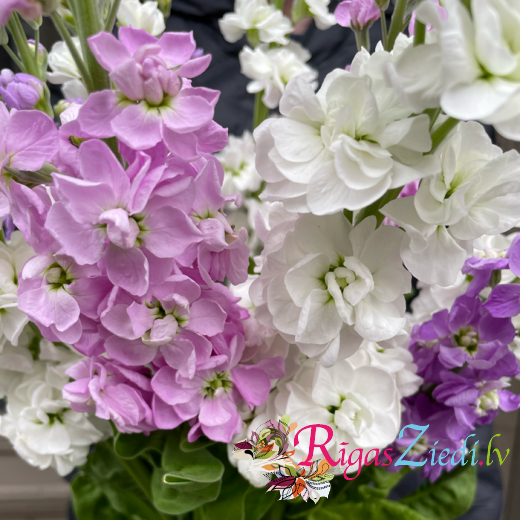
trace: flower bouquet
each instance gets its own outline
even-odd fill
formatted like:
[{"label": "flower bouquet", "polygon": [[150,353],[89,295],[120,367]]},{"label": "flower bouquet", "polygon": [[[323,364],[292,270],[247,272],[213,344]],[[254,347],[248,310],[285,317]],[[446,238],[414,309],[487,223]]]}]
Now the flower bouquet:
[{"label": "flower bouquet", "polygon": [[[520,241],[515,232],[520,219],[520,154],[495,147],[487,130],[520,142],[519,7],[507,0],[396,0],[350,0],[329,11],[329,0],[241,0],[218,22],[224,39],[232,43],[245,39],[239,60],[255,103],[252,131],[233,137],[213,119],[220,92],[200,86],[198,78],[211,64],[210,50],[198,48],[192,32],[163,32],[171,3],[130,0],[1,0],[0,42],[20,71],[3,70],[0,75],[0,204],[3,220],[0,248],[0,395],[7,403],[0,430],[27,463],[69,475],[77,520],[101,519],[362,519],[453,520],[470,508],[475,494],[477,469],[495,455],[480,451],[475,428],[520,407],[520,398],[506,388],[520,372]],[[311,54],[291,36],[312,21],[322,31],[338,24],[353,32],[359,50],[352,61],[320,78],[309,62]],[[61,38],[49,51],[39,43],[42,15],[50,18]],[[425,483],[398,500],[390,491],[411,473],[422,475]],[[52,107],[48,83],[62,85],[64,99]],[[380,26],[381,39],[371,52],[370,30]]]}]

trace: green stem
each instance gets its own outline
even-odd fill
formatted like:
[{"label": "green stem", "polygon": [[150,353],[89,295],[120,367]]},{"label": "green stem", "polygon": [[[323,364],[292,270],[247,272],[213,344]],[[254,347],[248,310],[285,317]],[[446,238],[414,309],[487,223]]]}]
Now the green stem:
[{"label": "green stem", "polygon": [[9,46],[10,45],[4,44],[6,45],[2,45],[2,46],[17,66],[17,67],[22,71],[24,67],[22,62],[14,52]]},{"label": "green stem", "polygon": [[379,210],[385,206],[389,202],[397,198],[401,191],[402,191],[403,187],[398,188],[390,189],[379,199],[367,207],[360,210],[356,217],[355,222],[356,225],[366,218],[373,215],[377,218],[377,227],[380,226],[385,217]]},{"label": "green stem", "polygon": [[447,136],[456,126],[460,120],[450,117],[443,123],[433,132],[431,136],[432,142],[432,146],[430,154],[435,152],[438,147]]},{"label": "green stem", "polygon": [[257,128],[264,120],[268,118],[269,114],[269,110],[262,101],[262,97],[264,93],[263,91],[255,94],[254,116],[253,123],[253,130]]},{"label": "green stem", "polygon": [[112,4],[105,26],[105,31],[110,32],[112,32],[114,26],[121,1],[122,0],[114,0],[113,4]]},{"label": "green stem", "polygon": [[62,18],[57,12],[52,12],[51,18],[58,32],[65,42],[82,77],[84,84],[90,93],[93,89],[92,81],[88,70]]},{"label": "green stem", "polygon": [[385,50],[390,51],[393,49],[397,37],[404,27],[404,22],[407,3],[407,0],[397,0],[392,17],[387,43]]},{"label": "green stem", "polygon": [[22,71],[41,79],[40,76],[40,71],[38,65],[33,56],[28,45],[26,36],[18,16],[16,12],[14,12],[11,19],[8,23],[8,26],[16,45],[22,64]]},{"label": "green stem", "polygon": [[88,44],[88,38],[99,33],[103,30],[103,24],[98,9],[97,0],[70,0],[70,4],[74,6],[75,20],[78,31],[78,35],[80,39],[83,57],[90,74],[92,86],[89,92],[104,90],[111,87],[108,74],[97,61]]},{"label": "green stem", "polygon": [[381,14],[381,26],[383,42],[383,46],[386,50],[388,39],[388,34],[386,18],[385,10],[382,9],[380,10]]},{"label": "green stem", "polygon": [[40,35],[40,31],[39,27],[36,31],[35,29],[35,45],[34,58],[37,63],[39,63],[39,53]]},{"label": "green stem", "polygon": [[364,47],[370,53],[370,42],[369,29],[370,28],[366,27],[360,30],[354,30],[357,48],[359,52]]},{"label": "green stem", "polygon": [[415,22],[415,27],[414,40],[413,45],[416,46],[423,44],[424,44],[425,40],[426,32],[426,26],[422,23],[417,20]]},{"label": "green stem", "polygon": [[438,108],[427,109],[423,112],[428,115],[430,119],[430,123],[429,130],[431,132],[436,121],[442,110],[440,107],[436,107]]}]

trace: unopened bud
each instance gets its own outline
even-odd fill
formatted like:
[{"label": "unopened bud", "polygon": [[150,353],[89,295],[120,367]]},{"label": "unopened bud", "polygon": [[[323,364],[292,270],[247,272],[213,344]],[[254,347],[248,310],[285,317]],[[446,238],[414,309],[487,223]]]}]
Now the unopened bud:
[{"label": "unopened bud", "polygon": [[30,187],[43,184],[50,184],[54,181],[50,173],[57,172],[55,167],[48,163],[44,163],[41,169],[36,171],[28,171],[20,170],[8,166],[4,166],[4,169],[19,183]]},{"label": "unopened bud", "polygon": [[0,45],[8,45],[9,41],[9,37],[5,27],[0,25]]}]

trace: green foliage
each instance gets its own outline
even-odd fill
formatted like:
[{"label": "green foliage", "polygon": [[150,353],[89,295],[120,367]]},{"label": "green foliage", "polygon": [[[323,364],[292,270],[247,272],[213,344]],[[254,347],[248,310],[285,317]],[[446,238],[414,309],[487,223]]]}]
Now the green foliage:
[{"label": "green foliage", "polygon": [[309,520],[408,520],[424,520],[424,517],[411,508],[401,503],[384,499],[371,499],[363,502],[353,503],[347,503],[335,506],[334,505],[327,507],[327,504],[315,513],[309,515]]},{"label": "green foliage", "polygon": [[432,484],[428,482],[424,484],[413,494],[401,500],[401,502],[419,512],[424,518],[434,520],[451,520],[457,518],[468,510],[473,502],[476,489],[476,468],[468,464],[465,466],[459,465],[452,471],[448,473],[444,473],[437,481]]}]

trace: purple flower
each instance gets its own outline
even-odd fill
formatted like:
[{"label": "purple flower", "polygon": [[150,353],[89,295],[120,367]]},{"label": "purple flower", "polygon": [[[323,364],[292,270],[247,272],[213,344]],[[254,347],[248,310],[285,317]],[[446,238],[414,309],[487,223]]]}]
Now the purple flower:
[{"label": "purple flower", "polygon": [[89,39],[90,47],[101,65],[110,72],[110,78],[120,91],[107,90],[92,94],[80,112],[79,121],[82,130],[94,137],[105,137],[116,136],[128,146],[136,150],[144,150],[152,147],[163,140],[172,153],[186,160],[193,160],[203,153],[211,153],[222,149],[227,142],[227,131],[212,121],[215,105],[219,97],[219,92],[204,88],[192,88],[188,78],[196,77],[206,70],[211,60],[210,55],[192,58],[196,48],[192,33],[165,33],[159,40],[142,30],[121,27],[118,41],[113,35],[103,32]]},{"label": "purple flower", "polygon": [[335,16],[338,24],[344,27],[349,27],[356,30],[361,30],[370,26],[381,17],[380,9],[374,1],[375,0],[348,0],[340,3],[335,10]]},{"label": "purple flower", "polygon": [[442,364],[448,368],[462,367],[466,364],[477,369],[489,369],[501,358],[509,352],[508,347],[515,337],[515,329],[509,319],[496,318],[485,312],[484,307],[478,298],[472,298],[464,295],[457,298],[449,316],[448,327],[450,334],[441,344],[439,358]]},{"label": "purple flower", "polygon": [[507,269],[509,265],[509,260],[506,258],[487,258],[471,257],[466,261],[462,270],[462,274],[468,274],[473,277],[466,291],[466,295],[473,297],[478,296],[483,289],[488,286],[493,272],[495,270]]},{"label": "purple flower", "polygon": [[509,284],[507,285],[499,285],[494,288],[484,305],[484,306],[491,315],[498,318],[509,318],[517,316],[520,312],[520,284]]},{"label": "purple flower", "polygon": [[35,106],[41,98],[43,94],[43,83],[37,78],[28,74],[23,73],[19,73],[12,76],[11,81],[7,82],[7,75],[3,75],[6,69],[4,69],[0,81],[0,94],[9,109],[26,110],[34,109]]}]

